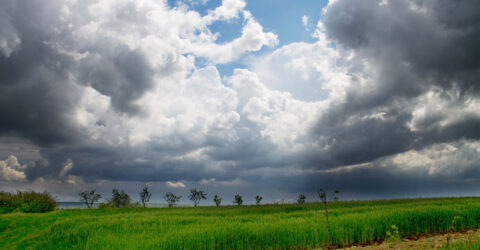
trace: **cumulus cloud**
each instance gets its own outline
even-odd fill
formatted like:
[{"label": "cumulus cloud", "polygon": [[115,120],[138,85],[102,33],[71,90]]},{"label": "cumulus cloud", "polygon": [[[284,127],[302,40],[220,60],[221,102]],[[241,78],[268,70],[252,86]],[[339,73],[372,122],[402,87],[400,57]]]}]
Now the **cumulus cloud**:
[{"label": "cumulus cloud", "polygon": [[[474,111],[477,97],[477,86],[479,61],[473,57],[459,55],[473,55],[472,51],[477,51],[479,46],[469,43],[479,35],[477,21],[472,12],[466,8],[467,2],[460,2],[453,4],[441,1],[400,1],[381,4],[377,1],[370,1],[360,4],[354,1],[332,1],[324,11],[324,18],[319,26],[319,32],[324,34],[335,43],[337,50],[346,59],[345,64],[348,68],[349,82],[343,85],[343,97],[331,102],[328,110],[321,116],[317,125],[316,132],[320,139],[318,158],[326,166],[362,163],[407,151],[413,148],[420,149],[437,143],[452,142],[462,139],[478,139],[478,111]],[[445,8],[454,8],[465,13],[460,20],[450,15]],[[435,106],[449,108],[435,110]],[[458,46],[459,42],[466,45]]]},{"label": "cumulus cloud", "polygon": [[22,181],[26,180],[26,176],[24,172],[25,168],[26,170],[26,165],[20,165],[17,158],[13,155],[10,155],[6,160],[0,161],[0,179],[4,181]]},{"label": "cumulus cloud", "polygon": [[167,181],[166,184],[167,187],[174,188],[184,188],[186,187],[185,184],[179,181],[177,182],[173,182]]},{"label": "cumulus cloud", "polygon": [[[274,48],[280,41],[275,33],[264,29],[259,18],[251,15],[244,0],[223,0],[220,5],[201,14],[193,9],[190,0],[172,7],[165,1],[61,1],[53,0],[37,2],[7,0],[2,3],[0,19],[0,152],[5,156],[14,152],[22,162],[35,162],[29,168],[9,158],[0,162],[2,182],[26,181],[59,189],[64,185],[79,186],[121,184],[133,188],[133,183],[158,182],[172,188],[197,184],[255,191],[262,187],[282,195],[305,191],[319,185],[360,193],[395,192],[394,185],[424,186],[426,192],[442,186],[450,176],[449,188],[469,178],[477,178],[478,146],[480,122],[478,87],[480,62],[477,56],[480,21],[477,6],[468,1],[364,1],[343,0],[331,1],[324,10],[314,32],[315,42],[298,42]],[[230,41],[217,43],[219,35],[210,29],[215,22],[240,22],[240,35]],[[221,77],[216,65],[241,61],[246,68],[233,70],[231,75]],[[302,23],[309,25],[308,16],[303,16]],[[268,45],[272,50],[261,51]]]}]

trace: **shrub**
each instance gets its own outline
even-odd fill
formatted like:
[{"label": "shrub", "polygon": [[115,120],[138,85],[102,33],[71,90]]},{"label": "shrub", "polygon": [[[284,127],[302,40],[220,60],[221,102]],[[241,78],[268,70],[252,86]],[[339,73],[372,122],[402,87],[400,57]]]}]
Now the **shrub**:
[{"label": "shrub", "polygon": [[47,192],[40,193],[32,191],[23,192],[18,190],[16,194],[5,192],[0,192],[0,213],[6,213],[15,211],[19,211],[28,213],[32,213],[53,211],[57,207],[57,203],[53,197]]}]

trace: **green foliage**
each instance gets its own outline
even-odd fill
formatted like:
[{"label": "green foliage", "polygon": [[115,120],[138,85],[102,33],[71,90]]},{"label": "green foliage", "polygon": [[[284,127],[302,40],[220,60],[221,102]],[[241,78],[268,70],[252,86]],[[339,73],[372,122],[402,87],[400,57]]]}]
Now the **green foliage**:
[{"label": "green foliage", "polygon": [[28,213],[36,213],[47,212],[55,210],[57,203],[53,197],[47,192],[40,193],[32,191],[23,192],[18,190],[17,193],[0,192],[0,213],[6,213],[10,212],[17,211]]},{"label": "green foliage", "polygon": [[260,205],[261,199],[262,201],[262,196],[257,195],[255,196],[256,204],[256,205]]},{"label": "green foliage", "polygon": [[386,233],[386,238],[385,240],[390,243],[397,243],[401,240],[398,228],[394,225],[392,225],[390,229]]},{"label": "green foliage", "polygon": [[218,208],[218,206],[220,206],[222,200],[223,199],[219,197],[221,196],[215,195],[213,199],[213,200]]},{"label": "green foliage", "polygon": [[202,199],[206,199],[206,195],[205,191],[201,190],[197,190],[196,188],[192,189],[190,191],[189,199],[194,202],[194,206],[196,207],[200,201]]},{"label": "green foliage", "polygon": [[150,199],[152,194],[149,191],[147,186],[145,186],[143,190],[139,193],[141,201],[143,205],[144,208],[145,206],[145,205]]},{"label": "green foliage", "polygon": [[126,208],[130,206],[131,200],[130,196],[123,191],[124,190],[119,191],[118,189],[113,189],[112,192],[112,197],[108,200],[108,204],[110,207],[119,208]]},{"label": "green foliage", "polygon": [[93,204],[94,203],[98,201],[102,196],[94,191],[96,190],[89,190],[91,191],[86,190],[79,193],[80,198],[80,202],[82,202],[86,204],[88,208],[92,208]]},{"label": "green foliage", "polygon": [[243,200],[241,195],[237,194],[234,196],[234,200],[233,203],[238,205],[242,205],[243,204]]},{"label": "green foliage", "polygon": [[306,199],[306,196],[302,194],[301,193],[298,197],[297,202],[299,204],[304,204]]},{"label": "green foliage", "polygon": [[180,200],[182,196],[181,195],[179,196],[176,195],[171,192],[167,192],[164,197],[164,198],[167,202],[169,207],[171,207]]},{"label": "green foliage", "polygon": [[[308,203],[301,205],[296,204],[247,206],[150,208],[62,210],[44,214],[31,214],[13,213],[0,215],[0,249],[305,249],[320,248],[327,244],[327,233],[325,225],[324,207],[323,203]],[[462,218],[455,223],[455,231],[480,228],[480,198],[437,198],[435,199],[408,199],[404,200],[333,202],[328,204],[331,235],[330,242],[332,246],[342,247],[346,245],[382,241],[386,239],[386,231],[392,232],[391,225],[396,225],[399,237],[445,232],[451,227],[454,216]]]}]

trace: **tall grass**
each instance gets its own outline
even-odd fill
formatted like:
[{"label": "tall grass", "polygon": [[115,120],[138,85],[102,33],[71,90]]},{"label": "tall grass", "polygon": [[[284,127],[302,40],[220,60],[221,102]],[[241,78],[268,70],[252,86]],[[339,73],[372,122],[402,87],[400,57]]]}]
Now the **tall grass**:
[{"label": "tall grass", "polygon": [[17,193],[0,192],[0,213],[6,213],[16,211],[31,213],[52,211],[57,207],[57,203],[53,197],[47,192],[39,193],[32,191],[23,192],[18,190]]},{"label": "tall grass", "polygon": [[[301,205],[275,205],[207,207],[145,208],[78,210],[66,210],[45,214],[6,214],[0,216],[0,248],[81,249],[290,249],[313,248],[325,246],[328,241],[323,208],[319,202]],[[401,237],[430,233],[445,232],[451,227],[453,217],[460,216],[454,230],[465,230],[479,227],[480,219],[480,198],[443,198],[441,199],[420,199],[377,201],[333,202],[329,206],[329,216],[331,235],[331,244],[341,247],[345,245],[382,241],[393,224],[397,226]]]}]

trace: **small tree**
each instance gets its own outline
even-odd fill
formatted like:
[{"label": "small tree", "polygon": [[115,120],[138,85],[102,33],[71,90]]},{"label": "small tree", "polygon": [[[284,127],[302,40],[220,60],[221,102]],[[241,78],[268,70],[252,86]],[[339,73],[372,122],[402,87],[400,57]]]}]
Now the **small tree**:
[{"label": "small tree", "polygon": [[200,201],[202,199],[206,199],[206,195],[208,195],[202,190],[198,190],[195,188],[193,189],[191,189],[190,192],[189,199],[194,202],[194,206],[196,207]]},{"label": "small tree", "polygon": [[213,200],[218,208],[218,206],[220,206],[222,199],[223,198],[221,198],[217,195],[215,195],[213,199]]},{"label": "small tree", "polygon": [[243,204],[243,200],[241,195],[237,194],[234,196],[234,200],[233,203],[238,205],[242,205]]},{"label": "small tree", "polygon": [[121,207],[127,207],[130,205],[131,201],[131,197],[122,190],[114,189],[112,191],[112,196],[108,201],[109,205],[112,207],[120,208]]},{"label": "small tree", "polygon": [[80,201],[86,204],[88,208],[92,208],[93,204],[101,198],[101,195],[95,192],[97,191],[93,190],[89,190],[91,191],[86,190],[84,191],[79,193],[80,198],[81,197]]},{"label": "small tree", "polygon": [[258,195],[255,196],[256,204],[256,205],[260,205],[260,203],[263,197]]},{"label": "small tree", "polygon": [[178,196],[174,194],[171,192],[167,192],[164,197],[164,198],[167,202],[169,207],[171,207],[177,202],[181,199],[182,196]]},{"label": "small tree", "polygon": [[[323,189],[319,189],[317,192],[318,195],[321,201],[322,202],[323,202],[325,210],[326,222],[327,227],[328,243],[330,243],[330,231],[328,217],[328,209],[327,202],[328,204],[327,194]],[[338,196],[337,196],[339,192],[338,190],[334,190],[331,201],[332,200],[336,201],[338,200]]]},{"label": "small tree", "polygon": [[147,186],[146,185],[140,193],[139,192],[140,198],[144,208],[146,207],[146,203],[149,202],[150,199],[152,194],[149,191]]},{"label": "small tree", "polygon": [[301,193],[298,197],[297,202],[299,204],[304,204],[306,199],[306,196],[302,194]]}]

